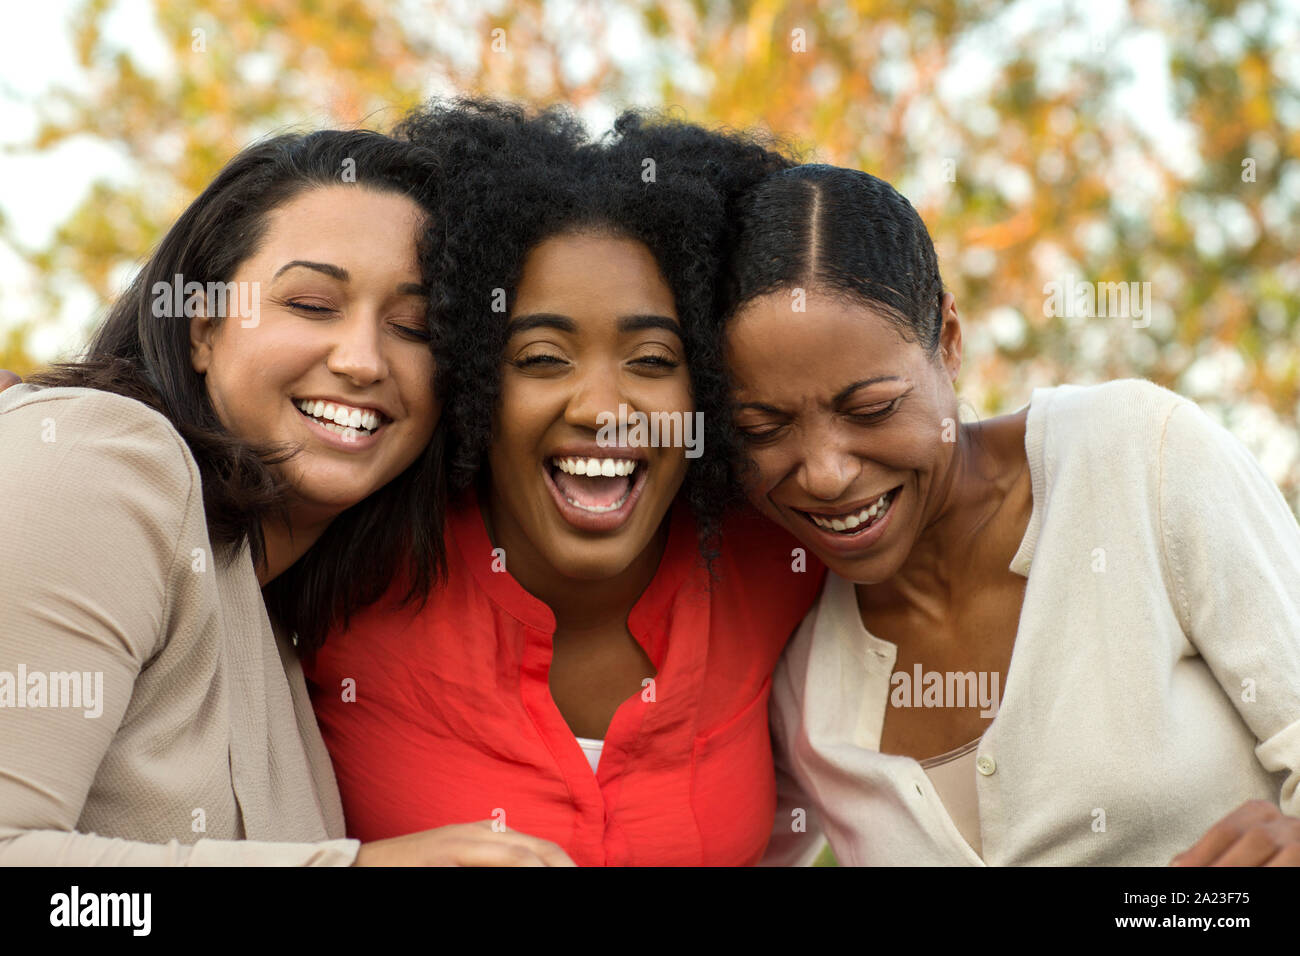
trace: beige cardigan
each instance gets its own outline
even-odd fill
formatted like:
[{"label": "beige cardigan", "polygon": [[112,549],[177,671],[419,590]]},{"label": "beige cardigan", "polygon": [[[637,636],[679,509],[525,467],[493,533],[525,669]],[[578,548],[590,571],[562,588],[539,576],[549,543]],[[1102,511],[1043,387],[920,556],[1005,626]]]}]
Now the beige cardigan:
[{"label": "beige cardigan", "polygon": [[1090,387],[1064,386],[1032,392],[1025,442],[1033,493],[1032,515],[1010,570],[1028,581],[1000,708],[978,742],[974,775],[982,856],[964,839],[920,763],[909,757],[878,752],[882,730],[896,699],[891,682],[899,646],[863,626],[853,583],[829,573],[821,596],[787,647],[772,683],[771,710],[781,806],[765,864],[808,863],[826,837],[841,865],[1163,865],[1195,843],[1213,824],[1249,799],[1268,800],[1290,816],[1300,816],[1300,527],[1282,496],[1241,443],[1189,401],[1145,381],[1123,380]]},{"label": "beige cardigan", "polygon": [[346,838],[337,787],[292,647],[271,628],[247,545],[228,569],[213,558],[205,521],[199,473],[187,446],[167,419],[137,401],[94,389],[15,386],[0,393],[0,768],[0,863],[101,865],[351,865],[360,843]]}]

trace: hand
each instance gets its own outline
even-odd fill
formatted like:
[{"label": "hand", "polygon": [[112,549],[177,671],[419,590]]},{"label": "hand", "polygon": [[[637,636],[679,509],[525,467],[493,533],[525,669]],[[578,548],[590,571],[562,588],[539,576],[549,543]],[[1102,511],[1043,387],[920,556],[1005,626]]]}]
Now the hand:
[{"label": "hand", "polygon": [[1300,866],[1300,819],[1282,814],[1277,806],[1263,799],[1245,803],[1211,827],[1201,839],[1189,849],[1173,858],[1171,866]]},{"label": "hand", "polygon": [[22,379],[14,373],[4,369],[0,369],[0,393],[10,386],[21,383]]},{"label": "hand", "polygon": [[353,866],[541,866],[572,867],[576,865],[562,849],[554,843],[510,830],[495,831],[491,819],[475,823],[451,825],[397,837],[362,844]]}]

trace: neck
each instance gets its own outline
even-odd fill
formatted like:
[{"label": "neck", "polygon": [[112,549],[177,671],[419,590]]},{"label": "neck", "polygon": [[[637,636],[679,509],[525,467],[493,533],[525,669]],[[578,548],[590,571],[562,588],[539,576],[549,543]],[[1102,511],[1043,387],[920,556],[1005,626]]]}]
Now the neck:
[{"label": "neck", "polygon": [[858,589],[859,605],[907,604],[936,620],[944,619],[952,604],[956,589],[969,590],[973,579],[988,571],[987,533],[1024,466],[1022,430],[1018,448],[1004,448],[996,437],[983,431],[983,424],[962,425],[950,463],[930,498],[934,503],[923,519],[923,527],[902,567],[887,581]]},{"label": "neck", "polygon": [[265,549],[263,561],[256,569],[259,586],[264,587],[295,563],[321,536],[332,519],[332,517],[309,521],[299,520],[295,517],[287,524],[277,518],[268,518],[261,523]]},{"label": "neck", "polygon": [[625,626],[627,617],[654,577],[668,540],[670,516],[666,516],[649,545],[624,569],[611,577],[594,580],[569,577],[553,566],[518,527],[508,520],[489,495],[482,513],[492,545],[503,549],[510,557],[508,572],[528,592],[549,606],[556,619],[557,631],[572,632]]}]

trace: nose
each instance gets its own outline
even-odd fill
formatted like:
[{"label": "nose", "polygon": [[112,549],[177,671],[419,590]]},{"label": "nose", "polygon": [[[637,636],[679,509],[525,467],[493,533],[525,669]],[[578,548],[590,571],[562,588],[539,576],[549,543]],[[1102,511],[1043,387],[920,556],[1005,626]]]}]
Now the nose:
[{"label": "nose", "polygon": [[388,375],[388,364],[384,353],[378,311],[368,307],[350,310],[344,320],[335,326],[336,333],[326,366],[333,372],[348,378],[356,387],[364,387],[382,379]]},{"label": "nose", "polygon": [[861,460],[831,428],[811,430],[805,434],[801,449],[801,458],[796,477],[800,488],[812,497],[828,502],[838,499],[851,487],[858,478],[862,469]]},{"label": "nose", "polygon": [[568,424],[585,429],[598,430],[609,420],[608,416],[617,416],[620,404],[630,404],[620,385],[618,366],[604,363],[592,363],[578,368],[576,374],[570,378],[573,388],[565,409],[565,420]]}]

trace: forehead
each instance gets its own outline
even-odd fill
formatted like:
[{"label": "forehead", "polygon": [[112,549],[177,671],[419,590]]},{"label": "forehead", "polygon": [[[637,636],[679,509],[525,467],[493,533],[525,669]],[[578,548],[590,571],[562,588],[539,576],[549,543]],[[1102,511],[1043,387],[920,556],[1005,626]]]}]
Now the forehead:
[{"label": "forehead", "polygon": [[[267,218],[268,232],[286,236],[308,237],[323,233],[329,235],[350,231],[391,237],[397,225],[415,227],[424,216],[421,208],[413,199],[392,191],[355,186],[330,185],[307,188],[271,211]],[[400,235],[403,242],[410,238],[405,230]]]},{"label": "forehead", "polygon": [[524,261],[516,296],[515,312],[553,312],[578,318],[585,314],[608,316],[613,314],[654,313],[676,317],[673,294],[652,253],[646,245],[634,239],[586,233],[570,233],[545,239],[530,250]]},{"label": "forehead", "polygon": [[794,308],[800,301],[787,290],[765,295],[746,304],[727,325],[727,356],[740,398],[754,400],[759,396],[788,395],[830,397],[850,383],[878,376],[908,376],[926,362],[923,348],[903,338],[896,324],[877,308],[865,303],[808,291],[802,302],[802,312]]}]

